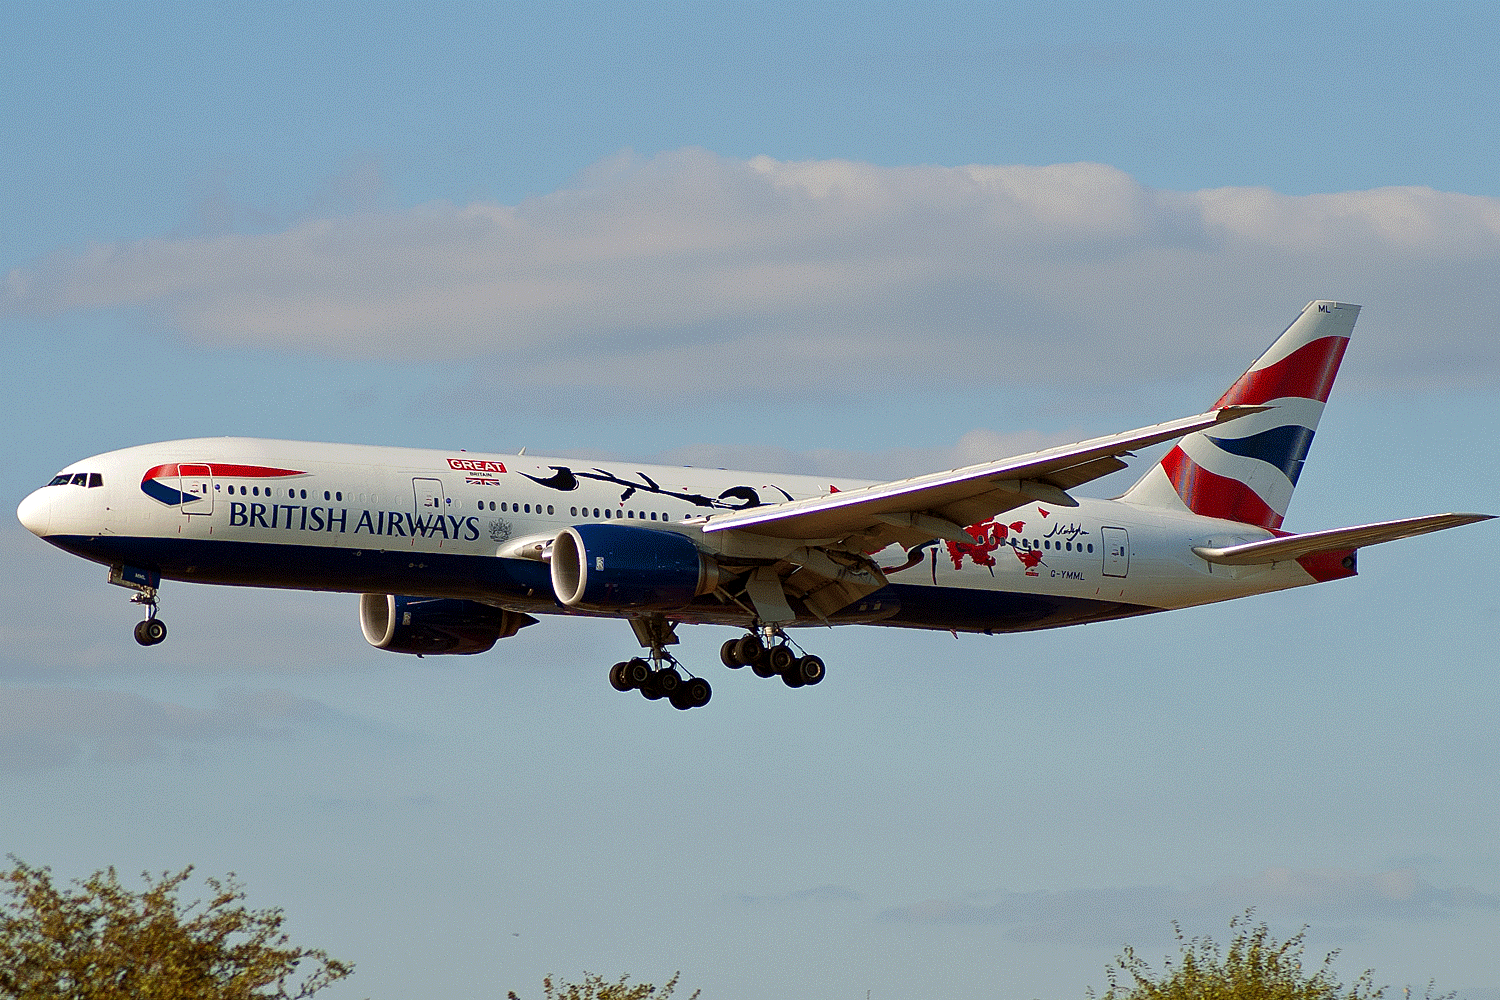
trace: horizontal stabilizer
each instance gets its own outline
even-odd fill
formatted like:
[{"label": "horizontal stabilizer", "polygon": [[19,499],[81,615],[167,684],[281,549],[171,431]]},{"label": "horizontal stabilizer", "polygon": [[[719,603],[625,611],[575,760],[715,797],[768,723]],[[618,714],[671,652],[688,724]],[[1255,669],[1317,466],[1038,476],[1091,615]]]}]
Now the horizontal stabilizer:
[{"label": "horizontal stabilizer", "polygon": [[1293,559],[1316,553],[1341,551],[1414,536],[1489,519],[1495,515],[1467,513],[1446,513],[1287,536],[1222,547],[1195,546],[1192,551],[1206,561],[1220,565],[1237,566],[1264,564]]}]

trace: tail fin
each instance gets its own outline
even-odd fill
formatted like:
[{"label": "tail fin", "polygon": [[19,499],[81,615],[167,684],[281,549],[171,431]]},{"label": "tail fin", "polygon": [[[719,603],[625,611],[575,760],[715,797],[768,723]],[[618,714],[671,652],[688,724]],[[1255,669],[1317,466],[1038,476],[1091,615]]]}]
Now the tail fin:
[{"label": "tail fin", "polygon": [[1231,520],[1270,529],[1279,529],[1361,307],[1327,300],[1311,302],[1273,344],[1222,396],[1216,405],[1266,405],[1272,408],[1224,426],[1187,435],[1120,499],[1143,505],[1186,509],[1200,515]]}]

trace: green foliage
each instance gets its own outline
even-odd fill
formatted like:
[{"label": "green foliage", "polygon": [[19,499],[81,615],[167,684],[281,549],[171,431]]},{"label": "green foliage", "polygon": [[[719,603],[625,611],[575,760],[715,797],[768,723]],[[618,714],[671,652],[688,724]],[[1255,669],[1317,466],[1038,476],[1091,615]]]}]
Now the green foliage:
[{"label": "green foliage", "polygon": [[[1207,936],[1187,939],[1176,921],[1172,924],[1182,952],[1176,965],[1169,958],[1157,973],[1128,946],[1107,971],[1109,990],[1098,1000],[1382,1000],[1386,989],[1374,985],[1372,972],[1367,970],[1347,987],[1338,980],[1331,967],[1338,951],[1328,953],[1314,968],[1303,968],[1305,927],[1285,941],[1276,941],[1264,922],[1251,925],[1252,910],[1230,921],[1232,939],[1226,953]],[[1434,998],[1429,985],[1427,1000],[1449,1000],[1452,994]]]},{"label": "green foliage", "polygon": [[[251,911],[244,906],[244,890],[231,873],[225,880],[205,879],[211,895],[207,902],[179,903],[178,894],[194,868],[155,877],[144,873],[145,890],[137,894],[122,886],[113,867],[61,889],[53,884],[50,868],[33,868],[12,856],[13,868],[0,873],[0,894],[8,898],[0,906],[0,999],[15,1000],[298,1000],[352,974],[353,966],[328,957],[326,952],[292,947],[281,929],[284,919],[281,909]],[[292,978],[305,960],[313,969],[299,984]]]},{"label": "green foliage", "polygon": [[[644,983],[629,984],[629,975],[622,975],[618,981],[608,982],[601,976],[585,972],[583,980],[579,983],[555,982],[550,976],[544,978],[543,983],[545,1000],[669,1000],[678,984],[680,973],[676,973],[659,989],[653,985]],[[695,990],[687,1000],[698,1000],[702,990]],[[508,991],[508,1000],[520,1000],[514,991]]]}]

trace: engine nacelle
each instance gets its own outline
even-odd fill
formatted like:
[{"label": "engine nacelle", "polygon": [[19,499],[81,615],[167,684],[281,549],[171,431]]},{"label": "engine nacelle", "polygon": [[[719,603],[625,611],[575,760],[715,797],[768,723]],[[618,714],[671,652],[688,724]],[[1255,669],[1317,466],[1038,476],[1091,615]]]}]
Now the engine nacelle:
[{"label": "engine nacelle", "polygon": [[512,636],[521,628],[535,623],[536,619],[526,615],[467,600],[423,598],[378,594],[362,594],[360,602],[360,623],[366,641],[377,648],[395,652],[421,655],[442,654],[473,654],[487,651],[501,638]]},{"label": "engine nacelle", "polygon": [[556,598],[566,606],[589,610],[610,610],[636,608],[661,610],[684,607],[698,596],[712,592],[718,585],[718,564],[687,537],[675,531],[614,524],[589,524],[569,526],[556,536],[551,549],[551,578]]}]

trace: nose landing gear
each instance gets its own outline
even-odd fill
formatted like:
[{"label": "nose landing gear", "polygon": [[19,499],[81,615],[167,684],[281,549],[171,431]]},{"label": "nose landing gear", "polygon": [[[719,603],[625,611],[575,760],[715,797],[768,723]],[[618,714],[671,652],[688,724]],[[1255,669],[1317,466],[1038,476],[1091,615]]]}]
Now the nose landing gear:
[{"label": "nose landing gear", "polygon": [[166,624],[157,617],[159,605],[158,594],[159,575],[150,571],[124,566],[111,566],[108,583],[136,591],[130,602],[142,606],[146,609],[146,618],[135,626],[133,634],[137,642],[143,646],[153,646],[165,640],[167,633]]}]

